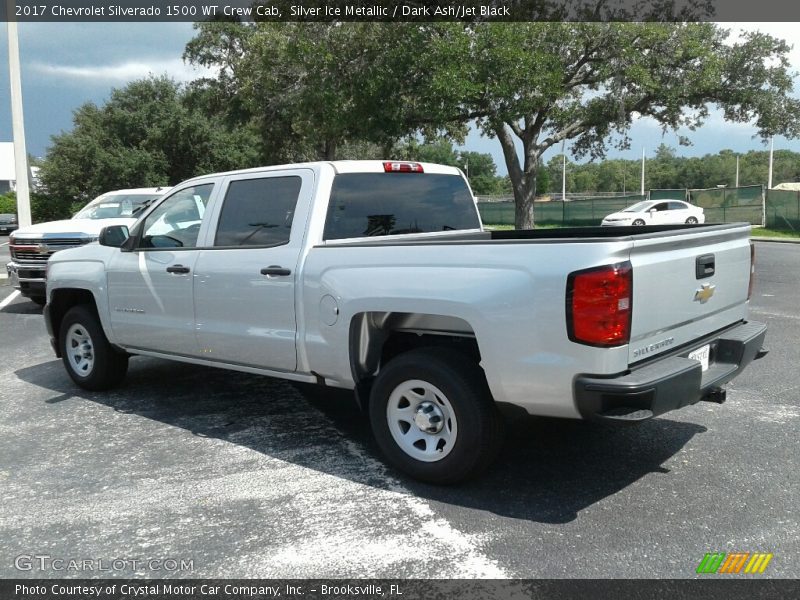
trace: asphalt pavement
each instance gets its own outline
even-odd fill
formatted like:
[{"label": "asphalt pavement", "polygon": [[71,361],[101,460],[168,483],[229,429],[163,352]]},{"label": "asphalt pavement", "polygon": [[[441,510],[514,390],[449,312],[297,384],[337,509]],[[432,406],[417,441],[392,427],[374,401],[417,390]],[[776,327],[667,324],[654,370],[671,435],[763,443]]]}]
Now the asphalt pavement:
[{"label": "asphalt pavement", "polygon": [[[797,366],[800,362],[800,244],[757,243],[758,279],[750,317],[769,323],[768,354],[731,383],[725,405],[701,403],[630,428],[536,418],[514,422],[500,460],[485,477],[463,486],[437,487],[417,483],[382,465],[366,423],[350,403],[338,398],[309,404],[291,385],[278,380],[139,357],[133,359],[126,384],[110,393],[89,393],[74,386],[49,348],[40,307],[22,298],[12,298],[0,313],[0,577],[144,576],[149,577],[351,577],[496,578],[509,577],[690,578],[706,552],[770,552],[775,556],[762,577],[800,577],[800,469],[800,408]],[[128,561],[110,572],[56,569],[52,560]],[[0,280],[0,305],[12,294],[6,280]]]}]

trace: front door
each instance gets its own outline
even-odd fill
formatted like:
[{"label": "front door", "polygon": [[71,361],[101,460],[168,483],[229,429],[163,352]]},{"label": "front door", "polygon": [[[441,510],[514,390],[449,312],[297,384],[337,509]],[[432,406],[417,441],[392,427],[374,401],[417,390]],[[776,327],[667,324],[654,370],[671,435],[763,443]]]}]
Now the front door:
[{"label": "front door", "polygon": [[207,183],[187,187],[175,192],[162,201],[137,227],[138,247],[130,252],[119,252],[110,263],[108,271],[109,304],[111,325],[117,342],[123,346],[196,357],[198,350],[194,329],[193,284],[194,269],[199,255],[198,244],[203,216],[215,184]]},{"label": "front door", "polygon": [[274,173],[248,174],[231,177],[226,183],[222,205],[215,210],[213,244],[201,250],[195,268],[194,288],[197,336],[203,356],[213,360],[283,371],[293,371],[297,369],[295,303],[296,270],[303,240],[313,184],[313,172],[308,169],[294,169]]}]

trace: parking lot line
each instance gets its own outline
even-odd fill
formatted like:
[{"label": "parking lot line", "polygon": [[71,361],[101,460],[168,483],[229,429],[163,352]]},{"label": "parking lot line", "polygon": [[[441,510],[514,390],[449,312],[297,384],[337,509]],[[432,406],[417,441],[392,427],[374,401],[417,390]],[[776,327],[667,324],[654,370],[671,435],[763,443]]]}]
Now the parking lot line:
[{"label": "parking lot line", "polygon": [[0,301],[0,309],[3,309],[20,295],[19,291],[16,290],[13,292],[7,297],[4,300]]}]

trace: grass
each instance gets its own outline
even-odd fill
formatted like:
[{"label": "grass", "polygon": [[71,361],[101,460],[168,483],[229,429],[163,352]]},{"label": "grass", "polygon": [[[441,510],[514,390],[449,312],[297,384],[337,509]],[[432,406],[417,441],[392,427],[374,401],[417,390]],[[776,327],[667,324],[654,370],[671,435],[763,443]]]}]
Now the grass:
[{"label": "grass", "polygon": [[800,232],[794,231],[781,231],[758,227],[753,227],[752,232],[752,237],[764,237],[777,238],[796,239],[800,238]]}]

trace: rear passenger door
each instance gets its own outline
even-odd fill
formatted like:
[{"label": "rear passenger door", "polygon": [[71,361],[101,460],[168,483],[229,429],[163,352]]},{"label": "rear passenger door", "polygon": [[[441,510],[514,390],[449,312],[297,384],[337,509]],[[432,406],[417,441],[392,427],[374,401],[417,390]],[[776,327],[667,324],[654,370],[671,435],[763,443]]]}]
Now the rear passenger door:
[{"label": "rear passenger door", "polygon": [[215,228],[210,244],[201,250],[194,271],[194,292],[196,331],[202,356],[217,361],[283,371],[295,371],[297,366],[296,350],[295,293],[298,265],[303,242],[314,180],[310,169],[294,169],[285,171],[232,176],[223,185],[224,200],[216,204],[212,218]]}]

